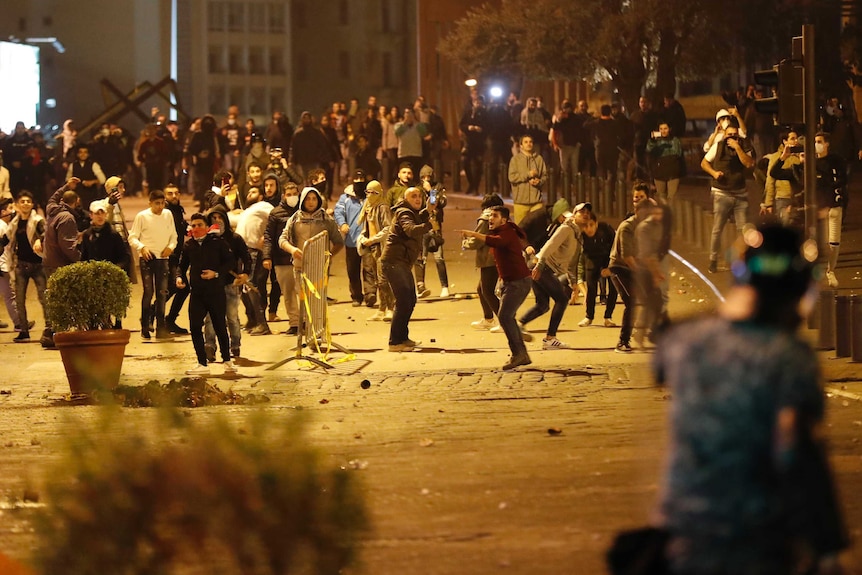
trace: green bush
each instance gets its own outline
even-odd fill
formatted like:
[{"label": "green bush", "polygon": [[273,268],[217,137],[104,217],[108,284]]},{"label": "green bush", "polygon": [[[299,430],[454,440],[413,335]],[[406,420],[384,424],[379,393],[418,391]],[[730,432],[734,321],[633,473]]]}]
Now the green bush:
[{"label": "green bush", "polygon": [[121,268],[109,262],[99,261],[77,262],[57,269],[49,279],[47,285],[45,311],[48,320],[56,332],[79,330],[112,329],[115,320],[125,317],[130,301],[131,288],[128,276]]},{"label": "green bush", "polygon": [[319,453],[310,447],[304,435],[304,419],[299,415],[282,417],[256,413],[237,426],[220,417],[200,426],[173,409],[159,423],[144,430],[117,417],[105,419],[98,429],[81,429],[79,422],[69,435],[67,453],[48,476],[47,507],[36,522],[41,548],[36,555],[44,575],[215,573],[227,575],[334,575],[355,562],[358,537],[367,528],[366,511],[354,473],[337,467],[327,469]]}]

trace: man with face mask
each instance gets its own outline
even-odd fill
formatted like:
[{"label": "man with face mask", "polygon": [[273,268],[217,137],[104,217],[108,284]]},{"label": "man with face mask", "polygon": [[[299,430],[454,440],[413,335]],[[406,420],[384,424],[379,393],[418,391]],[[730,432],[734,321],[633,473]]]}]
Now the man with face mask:
[{"label": "man with face mask", "polygon": [[210,374],[203,330],[205,318],[210,315],[221,353],[225,375],[234,374],[238,371],[231,359],[229,347],[229,338],[226,325],[225,277],[229,277],[235,263],[228,244],[215,233],[209,233],[210,228],[206,216],[200,213],[194,213],[190,219],[190,237],[185,241],[175,282],[178,289],[190,286],[189,317],[192,340],[197,358],[197,365],[186,371],[187,375],[205,376]]},{"label": "man with face mask", "polygon": [[357,244],[362,260],[364,300],[367,307],[372,308],[379,301],[379,310],[368,320],[373,321],[391,321],[394,307],[394,297],[388,282],[383,276],[380,260],[385,240],[388,236],[392,218],[390,207],[383,199],[383,188],[377,180],[371,180],[366,187],[366,198],[360,218],[362,232],[357,240]]},{"label": "man with face mask", "polygon": [[333,214],[345,244],[346,263],[350,295],[354,308],[362,305],[364,301],[364,296],[362,288],[362,266],[361,258],[358,252],[357,241],[362,230],[360,223],[360,216],[366,196],[366,188],[365,171],[357,170],[354,175],[352,184],[347,186],[336,203]]},{"label": "man with face mask", "polygon": [[324,198],[316,187],[306,187],[300,196],[299,208],[289,219],[278,241],[279,247],[292,255],[295,278],[295,285],[299,288],[304,264],[302,251],[304,243],[323,231],[327,231],[329,244],[328,249],[332,256],[336,255],[344,246],[344,240],[335,221],[326,211],[324,207]]},{"label": "man with face mask", "polygon": [[716,114],[716,125],[713,132],[703,146],[704,152],[708,152],[715,144],[723,139],[725,130],[730,124],[733,118],[735,119],[739,137],[742,138],[747,138],[746,125],[735,107],[731,107],[727,109],[721,109]]},{"label": "man with face mask", "polygon": [[733,213],[737,228],[741,234],[748,221],[748,201],[745,180],[745,170],[754,166],[753,150],[749,142],[740,135],[740,128],[735,119],[730,119],[720,138],[710,149],[701,162],[701,168],[712,177],[711,191],[713,200],[714,223],[711,236],[709,273],[716,273],[721,241],[721,232]]},{"label": "man with face mask", "polygon": [[[292,258],[289,252],[285,251],[278,245],[278,241],[290,217],[297,211],[299,203],[299,191],[296,185],[289,182],[284,188],[281,202],[270,212],[264,236],[262,260],[263,267],[267,270],[274,270],[277,280],[273,287],[279,287],[283,295],[289,323],[288,335],[297,335],[299,313],[298,302],[296,297]],[[266,287],[264,282],[256,286],[261,292],[262,299],[266,301]],[[278,301],[271,292],[270,297],[270,309],[275,298],[276,308]]]},{"label": "man with face mask", "polygon": [[225,125],[221,129],[221,135],[225,144],[225,148],[223,151],[223,168],[230,171],[236,171],[239,167],[241,150],[244,142],[245,134],[245,129],[239,122],[236,114],[230,113],[227,117]]},{"label": "man with face mask", "polygon": [[[228,214],[221,206],[217,206],[208,213],[208,222],[213,233],[227,243],[231,252],[233,263],[227,275],[221,279],[224,286],[225,300],[225,313],[227,328],[229,334],[230,356],[235,357],[240,357],[241,336],[242,332],[239,317],[240,286],[248,281],[252,265],[251,258],[244,240],[232,231]],[[214,361],[215,357],[216,335],[211,315],[205,319],[204,326],[205,349],[209,361]]]}]

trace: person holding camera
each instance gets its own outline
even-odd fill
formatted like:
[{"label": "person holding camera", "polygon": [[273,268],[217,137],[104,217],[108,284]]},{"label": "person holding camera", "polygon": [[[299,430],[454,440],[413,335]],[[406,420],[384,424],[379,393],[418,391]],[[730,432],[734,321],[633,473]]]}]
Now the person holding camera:
[{"label": "person holding camera", "polygon": [[[798,133],[794,130],[788,130],[781,139],[782,142],[777,151],[769,155],[763,202],[761,206],[761,215],[774,214],[780,220],[783,225],[788,225],[792,220],[792,207],[794,195],[801,190],[800,179],[802,167],[802,161],[800,157],[803,147],[798,145]],[[777,166],[779,170],[786,170],[786,173],[773,175],[773,169]]]},{"label": "person holding camera", "polygon": [[449,297],[449,284],[447,270],[443,252],[443,237],[442,233],[443,211],[447,203],[445,189],[436,180],[433,168],[426,164],[420,170],[420,181],[429,209],[433,209],[431,221],[432,229],[422,237],[422,252],[413,269],[416,280],[418,297],[422,298],[430,296],[430,291],[425,284],[425,265],[430,254],[435,260],[439,279],[442,287],[440,295],[441,298]]},{"label": "person holding camera", "polygon": [[712,177],[711,188],[713,203],[714,222],[711,236],[709,273],[716,273],[719,253],[721,245],[721,232],[733,213],[737,228],[740,233],[748,222],[748,200],[745,181],[745,170],[754,166],[755,162],[751,145],[747,140],[740,136],[740,127],[735,117],[731,117],[724,131],[722,139],[713,144],[701,162],[701,168]]},{"label": "person holding camera", "polygon": [[646,152],[650,159],[651,170],[654,180],[657,197],[664,202],[671,202],[678,191],[684,160],[682,146],[679,138],[673,135],[669,123],[663,119],[659,124],[657,131],[652,132],[650,140],[646,143]]}]

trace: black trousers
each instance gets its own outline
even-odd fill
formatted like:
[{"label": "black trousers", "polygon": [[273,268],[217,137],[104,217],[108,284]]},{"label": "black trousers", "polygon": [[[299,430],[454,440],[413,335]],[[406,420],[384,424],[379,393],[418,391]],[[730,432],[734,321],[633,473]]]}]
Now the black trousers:
[{"label": "black trousers", "polygon": [[362,283],[362,259],[356,247],[345,246],[344,251],[345,251],[347,274],[349,282],[349,290],[352,301],[363,303],[364,297]]},{"label": "black trousers", "polygon": [[191,336],[198,363],[205,366],[207,362],[203,329],[205,317],[209,314],[217,339],[223,362],[231,361],[230,350],[230,343],[226,323],[226,301],[224,285],[220,279],[214,280],[208,280],[206,286],[192,289],[189,301],[189,319]]}]

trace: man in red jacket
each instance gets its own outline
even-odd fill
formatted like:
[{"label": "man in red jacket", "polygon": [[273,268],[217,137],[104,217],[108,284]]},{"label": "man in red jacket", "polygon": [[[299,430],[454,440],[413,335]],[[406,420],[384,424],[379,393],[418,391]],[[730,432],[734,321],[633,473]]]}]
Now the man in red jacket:
[{"label": "man in red jacket", "polygon": [[519,366],[531,364],[521,330],[515,318],[516,313],[530,292],[532,284],[531,273],[526,264],[523,252],[527,245],[525,233],[515,224],[509,221],[510,213],[506,206],[493,206],[488,222],[489,234],[483,234],[469,230],[461,230],[462,236],[475,238],[486,243],[491,249],[500,277],[503,281],[502,294],[498,316],[501,327],[506,335],[512,356],[509,362],[502,366],[504,370],[510,370]]}]

